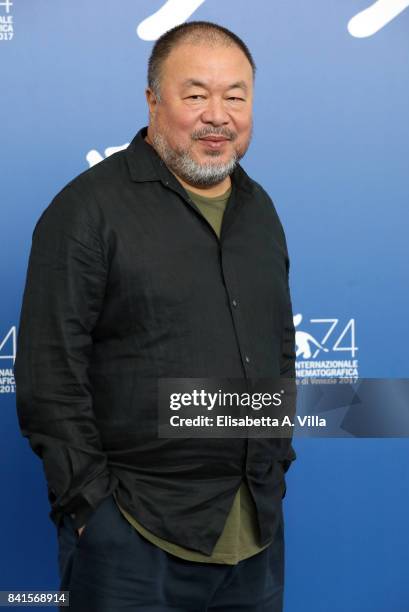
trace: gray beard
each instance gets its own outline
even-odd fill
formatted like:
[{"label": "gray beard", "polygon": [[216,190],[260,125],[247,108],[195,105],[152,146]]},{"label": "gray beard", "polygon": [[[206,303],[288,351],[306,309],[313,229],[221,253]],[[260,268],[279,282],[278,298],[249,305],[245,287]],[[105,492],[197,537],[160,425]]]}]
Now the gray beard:
[{"label": "gray beard", "polygon": [[[226,163],[210,163],[200,164],[195,161],[187,151],[175,151],[169,147],[165,138],[160,134],[155,133],[152,139],[154,147],[168,168],[185,181],[193,186],[202,187],[209,187],[219,183],[232,173],[241,157],[235,152],[231,160]],[[213,151],[209,154],[216,158],[220,155],[220,151]]]}]

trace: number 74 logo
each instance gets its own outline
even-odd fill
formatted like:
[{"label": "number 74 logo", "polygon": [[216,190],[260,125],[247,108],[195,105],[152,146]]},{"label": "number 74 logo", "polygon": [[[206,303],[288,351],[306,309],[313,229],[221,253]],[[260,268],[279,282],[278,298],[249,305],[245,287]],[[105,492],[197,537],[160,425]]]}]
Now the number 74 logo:
[{"label": "number 74 logo", "polygon": [[[355,354],[358,349],[355,339],[355,319],[351,318],[343,328],[339,331],[338,323],[340,319],[332,318],[321,318],[319,319],[310,319],[310,323],[318,325],[326,325],[323,337],[319,340],[310,333],[297,329],[295,333],[296,353],[296,357],[302,357],[305,359],[316,358],[320,351],[329,352],[327,345],[329,340],[333,339],[333,345],[329,348],[333,351],[349,351],[354,358]],[[302,314],[296,314],[294,317],[294,325],[296,329],[303,319]],[[344,343],[350,341],[349,345]]]},{"label": "number 74 logo", "polygon": [[[6,334],[0,341],[0,359],[13,359],[13,365],[15,360],[16,354],[16,327],[12,326]],[[2,367],[0,361],[0,368]]]}]

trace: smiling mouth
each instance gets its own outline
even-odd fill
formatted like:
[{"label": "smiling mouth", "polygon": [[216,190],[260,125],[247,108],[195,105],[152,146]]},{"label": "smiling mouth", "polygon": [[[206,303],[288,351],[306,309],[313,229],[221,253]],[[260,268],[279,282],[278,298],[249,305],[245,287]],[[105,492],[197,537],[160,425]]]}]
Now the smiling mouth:
[{"label": "smiling mouth", "polygon": [[208,137],[200,138],[199,140],[206,144],[209,148],[214,149],[218,149],[222,147],[224,143],[228,142],[229,140],[228,138],[217,136],[206,136]]},{"label": "smiling mouth", "polygon": [[229,140],[227,137],[215,135],[209,135],[199,139],[201,140],[205,140],[216,141],[216,142]]}]

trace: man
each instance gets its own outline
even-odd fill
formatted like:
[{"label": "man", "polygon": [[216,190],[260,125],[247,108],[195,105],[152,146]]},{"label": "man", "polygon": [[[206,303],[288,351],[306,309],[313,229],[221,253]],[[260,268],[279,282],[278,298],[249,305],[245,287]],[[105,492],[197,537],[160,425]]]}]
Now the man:
[{"label": "man", "polygon": [[43,461],[53,519],[59,530],[61,590],[70,590],[71,609],[80,612],[156,611],[282,611],[284,550],[282,500],[286,492],[284,475],[295,455],[289,439],[170,439],[157,436],[157,383],[162,378],[294,378],[294,331],[288,281],[289,262],[283,229],[268,194],[237,164],[250,144],[255,65],[247,46],[229,30],[209,22],[193,22],[172,28],[156,42],[149,61],[147,97],[150,120],[125,151],[118,152],[69,182],[42,214],[35,227],[21,315],[15,371],[20,428]]}]

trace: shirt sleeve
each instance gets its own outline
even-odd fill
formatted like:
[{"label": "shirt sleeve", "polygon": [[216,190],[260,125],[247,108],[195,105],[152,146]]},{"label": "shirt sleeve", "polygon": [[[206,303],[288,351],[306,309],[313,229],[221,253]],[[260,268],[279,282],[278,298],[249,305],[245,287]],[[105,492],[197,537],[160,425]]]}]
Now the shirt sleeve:
[{"label": "shirt sleeve", "polygon": [[[287,398],[288,414],[293,422],[296,412],[296,401],[297,395],[295,365],[296,356],[295,345],[295,329],[293,319],[293,314],[289,282],[289,273],[290,263],[288,255],[285,236],[283,230],[283,236],[286,253],[286,263],[287,277],[286,282],[287,302],[287,306],[284,319],[284,324],[281,354],[280,375],[287,380],[289,391]],[[287,472],[291,464],[296,458],[296,453],[292,445],[292,438],[285,438],[283,441],[286,448],[285,457],[282,462],[284,472]]]},{"label": "shirt sleeve", "polygon": [[280,369],[281,376],[288,378],[295,378],[295,329],[293,319],[293,315],[291,298],[289,284],[289,260],[287,255],[286,261],[287,275],[286,285],[287,305],[285,315],[283,334]]},{"label": "shirt sleeve", "polygon": [[92,332],[102,308],[108,269],[106,258],[95,221],[90,220],[89,205],[82,203],[74,187],[68,185],[56,197],[40,216],[34,229],[18,330],[16,359],[14,366],[17,412],[22,435],[27,438],[32,449],[42,460],[48,487],[48,497],[52,507],[50,517],[58,525],[64,513],[70,513],[76,528],[85,524],[88,517],[104,498],[111,494],[117,485],[117,479],[109,473],[93,409],[93,400],[88,371],[92,350]]}]

